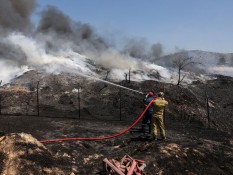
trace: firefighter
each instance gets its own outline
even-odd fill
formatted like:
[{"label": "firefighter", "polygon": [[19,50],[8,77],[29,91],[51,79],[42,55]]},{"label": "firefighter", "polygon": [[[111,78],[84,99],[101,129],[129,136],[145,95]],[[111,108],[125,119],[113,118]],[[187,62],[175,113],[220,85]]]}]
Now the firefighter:
[{"label": "firefighter", "polygon": [[[153,114],[153,108],[154,107],[150,106],[145,113],[143,119],[142,118],[142,123],[141,127],[143,134],[144,137],[146,132],[146,127],[148,127],[149,131],[150,134],[151,132],[151,118]],[[151,92],[148,92],[144,100],[143,99],[144,103],[144,110],[147,106],[153,99],[154,92],[150,91]]]},{"label": "firefighter", "polygon": [[[154,113],[151,120],[152,134],[152,139],[155,140],[165,140],[166,138],[164,122],[164,110],[168,103],[164,98],[164,93],[159,91],[158,96],[152,103],[152,104],[154,107]],[[161,139],[159,139],[157,138],[158,134],[158,129],[160,132]]]}]

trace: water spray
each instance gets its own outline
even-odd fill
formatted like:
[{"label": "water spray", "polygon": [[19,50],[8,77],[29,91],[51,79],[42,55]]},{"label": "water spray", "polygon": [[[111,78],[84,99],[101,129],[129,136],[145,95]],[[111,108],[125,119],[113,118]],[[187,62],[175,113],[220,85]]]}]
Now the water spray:
[{"label": "water spray", "polygon": [[88,78],[97,80],[102,82],[108,84],[121,88],[131,91],[141,94],[145,94],[143,92],[139,91],[129,88],[128,88],[124,86],[119,85],[108,81],[104,80],[94,77],[80,73],[77,73],[78,75]]}]

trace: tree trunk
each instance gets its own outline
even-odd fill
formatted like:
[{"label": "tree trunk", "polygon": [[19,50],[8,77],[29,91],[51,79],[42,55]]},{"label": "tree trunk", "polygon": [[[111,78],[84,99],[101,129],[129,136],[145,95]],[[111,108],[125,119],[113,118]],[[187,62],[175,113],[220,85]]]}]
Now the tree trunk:
[{"label": "tree trunk", "polygon": [[178,76],[178,80],[177,85],[181,84],[180,83],[181,70],[179,67]]}]

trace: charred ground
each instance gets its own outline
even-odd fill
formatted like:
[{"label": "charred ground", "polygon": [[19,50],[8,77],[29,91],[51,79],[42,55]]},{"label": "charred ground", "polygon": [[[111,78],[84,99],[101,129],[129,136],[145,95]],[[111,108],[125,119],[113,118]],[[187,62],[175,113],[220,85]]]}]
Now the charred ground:
[{"label": "charred ground", "polygon": [[[124,89],[120,89],[111,85],[68,74],[52,75],[30,71],[15,80],[10,84],[1,87],[1,115],[0,119],[2,135],[0,144],[2,148],[0,152],[0,172],[3,174],[10,171],[6,163],[9,159],[9,151],[16,155],[22,155],[16,158],[20,166],[15,166],[15,174],[24,174],[19,168],[24,169],[25,174],[72,174],[100,174],[102,170],[102,160],[106,157],[120,160],[126,153],[135,158],[145,160],[147,165],[143,174],[230,174],[233,170],[233,141],[232,134],[233,118],[232,114],[233,108],[233,98],[231,94],[233,90],[233,78],[218,75],[206,82],[197,82],[183,87],[154,81],[134,82],[120,82],[119,84],[129,88],[145,92],[149,90],[164,91],[170,106],[166,110],[166,127],[168,140],[164,142],[159,141],[155,143],[140,138],[138,134],[127,133],[114,139],[99,141],[81,141],[50,143],[41,144],[36,140],[41,140],[68,137],[98,137],[115,134],[129,127],[143,110],[142,100],[145,95]],[[207,120],[206,97],[209,101],[210,121]],[[37,109],[37,88],[39,80],[39,117]],[[32,134],[26,137],[21,134],[11,134],[21,132]],[[30,169],[29,165],[35,165],[39,168]],[[78,90],[80,97],[80,107],[79,105]],[[9,146],[9,150],[4,149]],[[15,141],[7,141],[7,139]]]}]

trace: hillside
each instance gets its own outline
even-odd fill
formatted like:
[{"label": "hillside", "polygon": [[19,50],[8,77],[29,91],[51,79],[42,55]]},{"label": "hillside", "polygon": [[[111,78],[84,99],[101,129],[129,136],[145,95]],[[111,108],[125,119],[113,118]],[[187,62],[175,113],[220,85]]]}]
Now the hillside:
[{"label": "hillside", "polygon": [[185,67],[184,70],[194,72],[200,74],[221,74],[227,76],[233,76],[233,67],[232,69],[233,63],[233,54],[231,53],[222,53],[210,52],[198,50],[184,50],[186,51],[182,51],[171,54],[167,54],[164,56],[160,57],[156,60],[154,62],[159,65],[166,67],[174,68],[174,66],[173,62],[178,59],[182,59],[191,58],[191,61],[195,63]]},{"label": "hillside", "polygon": [[[0,147],[5,147],[8,142],[2,141],[6,138],[15,140],[16,142],[9,146],[9,150],[31,150],[27,140],[19,141],[22,146],[18,147],[17,140],[21,137],[12,137],[12,133],[28,133],[38,140],[42,140],[72,137],[100,137],[115,134],[129,127],[136,119],[142,111],[143,107],[142,102],[144,95],[138,92],[146,92],[151,89],[156,92],[164,91],[169,104],[166,110],[166,124],[168,141],[159,141],[155,143],[141,138],[139,134],[127,133],[114,139],[99,141],[74,141],[51,143],[44,143],[43,150],[48,149],[50,153],[44,153],[54,160],[49,163],[48,158],[43,154],[39,154],[45,163],[32,169],[28,168],[28,172],[42,172],[46,174],[59,174],[97,174],[102,172],[102,159],[107,158],[120,159],[127,154],[137,159],[145,160],[147,165],[143,174],[230,174],[233,170],[233,141],[232,132],[233,120],[232,113],[233,107],[232,103],[233,99],[229,94],[233,91],[233,78],[224,76],[217,76],[205,83],[198,81],[186,86],[178,86],[151,80],[139,82],[114,82],[128,88],[120,89],[119,87],[88,78],[66,74],[53,75],[34,71],[30,71],[15,79],[11,84],[7,84],[1,87],[1,117],[0,117],[2,137],[1,138]],[[25,155],[27,152],[21,152],[22,156],[16,157],[19,164],[38,164],[38,160]],[[9,154],[3,148],[0,161],[5,162],[10,159]],[[207,120],[206,95],[208,96],[210,108],[210,121]],[[38,92],[39,96],[39,117],[37,109],[37,80],[40,80]],[[1,173],[7,172],[8,165],[2,164]],[[36,140],[37,144],[32,147],[36,150],[43,147]],[[139,91],[131,91],[130,89]]]}]

